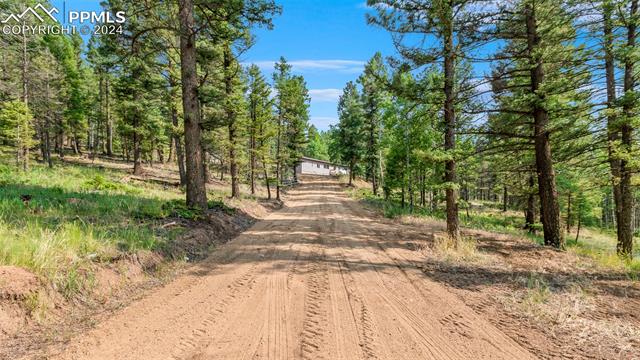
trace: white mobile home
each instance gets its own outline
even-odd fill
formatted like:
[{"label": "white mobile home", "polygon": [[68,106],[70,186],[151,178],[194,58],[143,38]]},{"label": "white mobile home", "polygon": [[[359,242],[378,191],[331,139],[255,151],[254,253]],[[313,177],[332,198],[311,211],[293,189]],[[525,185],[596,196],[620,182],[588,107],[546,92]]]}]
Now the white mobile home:
[{"label": "white mobile home", "polygon": [[331,163],[327,161],[305,157],[302,157],[298,163],[295,168],[296,174],[302,174],[330,176],[335,175],[344,175],[350,173],[347,167],[340,165]]}]

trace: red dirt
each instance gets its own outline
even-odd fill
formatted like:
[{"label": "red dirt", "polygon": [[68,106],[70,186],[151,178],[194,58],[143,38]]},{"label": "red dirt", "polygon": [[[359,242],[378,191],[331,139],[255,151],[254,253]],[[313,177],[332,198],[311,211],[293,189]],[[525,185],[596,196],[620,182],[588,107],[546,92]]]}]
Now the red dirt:
[{"label": "red dirt", "polygon": [[[443,229],[441,223],[404,224],[387,220],[346,196],[337,182],[310,178],[288,193],[282,210],[270,214],[229,243],[220,246],[208,259],[194,265],[186,274],[111,315],[88,332],[80,333],[65,344],[54,344],[43,352],[29,353],[28,358],[77,359],[395,359],[560,359],[640,359],[640,308],[638,283],[617,272],[601,270],[577,256],[541,247],[524,240],[485,232],[465,231],[465,235],[476,239],[481,259],[450,260],[432,245]],[[542,301],[531,300],[539,289],[530,283],[544,283]]]},{"label": "red dirt", "polygon": [[21,268],[13,266],[0,266],[0,299],[7,300],[23,300],[30,294],[36,291],[39,286],[38,278],[33,274]]},{"label": "red dirt", "polygon": [[536,357],[467,306],[444,286],[427,278],[418,265],[424,257],[395,240],[396,226],[376,220],[356,202],[346,197],[337,183],[311,179],[290,192],[283,209],[268,216],[196,266],[187,274],[119,312],[85,334],[78,335],[65,348],[51,347],[47,356],[64,359],[236,359],[240,358],[379,359],[531,359]]}]

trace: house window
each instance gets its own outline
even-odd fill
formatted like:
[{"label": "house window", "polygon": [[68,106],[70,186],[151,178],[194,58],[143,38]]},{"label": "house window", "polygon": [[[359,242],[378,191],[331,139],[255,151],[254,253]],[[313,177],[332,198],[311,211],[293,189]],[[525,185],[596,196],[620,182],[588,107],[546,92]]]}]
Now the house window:
[{"label": "house window", "polygon": [[324,167],[325,169],[329,169],[331,167],[327,164],[325,164]]},{"label": "house window", "polygon": [[317,164],[317,168],[320,168],[320,164]]}]

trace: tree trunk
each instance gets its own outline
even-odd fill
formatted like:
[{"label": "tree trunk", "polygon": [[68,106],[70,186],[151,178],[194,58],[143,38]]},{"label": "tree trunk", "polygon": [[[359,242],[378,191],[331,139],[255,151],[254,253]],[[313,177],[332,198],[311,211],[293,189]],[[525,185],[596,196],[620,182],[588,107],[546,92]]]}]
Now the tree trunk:
[{"label": "tree trunk", "polygon": [[174,160],[174,136],[172,135],[169,139],[169,150],[167,158],[167,162],[171,164]]},{"label": "tree trunk", "polygon": [[196,56],[195,24],[193,14],[193,0],[179,0],[180,42],[181,75],[182,83],[182,96],[184,119],[186,170],[186,201],[188,206],[207,209],[207,197],[203,171],[203,164],[201,150],[201,139],[200,116],[198,101],[198,84]]},{"label": "tree trunk", "polygon": [[280,201],[280,181],[281,159],[281,134],[282,120],[282,116],[280,113],[278,116],[277,139],[276,137],[276,199]]},{"label": "tree trunk", "polygon": [[409,200],[409,204],[410,212],[413,213],[414,207],[414,197],[413,180],[413,176],[412,172],[409,172],[408,177],[408,188]]},{"label": "tree trunk", "polygon": [[[255,193],[255,179],[256,157],[256,144],[255,135],[253,132],[250,137],[250,185],[251,189],[250,190],[252,195],[256,194]],[[254,128],[252,131],[255,130]]]},{"label": "tree trunk", "polygon": [[73,142],[72,140],[74,154],[77,155],[81,155],[81,149],[79,143],[79,138],[78,134],[74,132],[73,137]]},{"label": "tree trunk", "polygon": [[444,108],[445,132],[445,140],[444,149],[452,158],[445,162],[445,169],[444,180],[446,184],[446,205],[447,233],[449,238],[457,243],[460,235],[458,210],[457,191],[455,187],[456,179],[456,162],[454,158],[456,122],[454,86],[455,80],[455,55],[453,41],[453,9],[449,6],[447,17],[446,27],[444,39],[444,93],[445,97]]},{"label": "tree trunk", "polygon": [[26,34],[24,31],[22,34],[22,57],[21,61],[22,69],[22,99],[24,104],[28,106],[28,80],[27,76],[28,72],[28,62],[27,43],[27,39]]},{"label": "tree trunk", "polygon": [[[609,1],[604,1],[602,5],[603,7],[603,26],[605,70],[607,94],[607,107],[608,111],[607,118],[608,156],[612,179],[612,185],[615,208],[614,214],[616,218],[616,224],[619,223],[619,215],[618,210],[622,205],[620,186],[620,161],[615,152],[614,145],[620,138],[619,128],[616,122],[617,120],[615,115],[616,97],[615,61],[613,51],[614,42],[612,14],[614,10],[613,4]],[[605,220],[605,227],[608,226],[608,214],[603,207],[603,213]],[[608,206],[608,195],[606,199]]]},{"label": "tree trunk", "polygon": [[[633,127],[632,123],[636,104],[633,96],[635,88],[635,59],[631,54],[626,55],[624,70],[624,89],[625,99],[623,103],[623,112],[624,120],[621,126],[621,150],[625,156],[622,156],[620,160],[620,206],[617,206],[618,218],[617,233],[618,237],[617,250],[618,255],[625,258],[632,258],[633,254],[633,225],[632,221],[634,202],[631,185],[633,170],[626,154],[631,154],[633,146]],[[627,19],[627,49],[635,49],[636,43],[636,26],[638,7],[638,0],[631,0],[630,13]]]},{"label": "tree trunk", "polygon": [[423,171],[420,178],[420,203],[421,207],[425,207],[426,203],[426,176]]},{"label": "tree trunk", "polygon": [[[385,172],[384,168],[382,152],[382,146],[378,146],[378,166],[380,170],[379,186],[383,188],[383,192],[384,190],[384,181],[385,177],[384,176]],[[382,126],[378,126],[378,144],[380,144],[382,136]],[[385,192],[385,197],[387,197],[389,192]]]},{"label": "tree trunk", "polygon": [[[560,228],[560,215],[551,150],[548,112],[543,106],[539,105],[543,101],[534,101],[533,115],[535,134],[535,152],[538,177],[538,183],[544,234],[544,241],[545,245],[561,248],[565,245]],[[532,6],[528,4],[526,12],[527,40],[528,50],[532,65],[530,72],[531,86],[531,93],[536,94],[540,97],[544,95],[538,94],[539,89],[544,80],[544,74],[543,63],[539,60],[534,60],[533,55],[538,49],[540,42],[535,11]]]},{"label": "tree trunk", "polygon": [[164,158],[164,154],[161,148],[159,147],[157,147],[156,150],[158,157],[158,161],[162,164],[164,164],[165,163]]},{"label": "tree trunk", "polygon": [[[28,71],[28,64],[27,41],[26,35],[23,31],[22,38],[22,99],[25,105],[28,107],[28,81],[27,77]],[[22,153],[21,155],[22,167],[24,171],[27,171],[29,166],[29,151],[28,146],[24,145],[29,141],[26,139],[22,139],[22,144],[18,145],[19,147],[17,151]]]},{"label": "tree trunk", "polygon": [[230,44],[226,42],[223,57],[223,64],[225,80],[225,92],[227,103],[225,106],[228,128],[229,152],[229,162],[231,181],[231,198],[237,198],[240,196],[237,153],[237,132],[236,115],[231,106],[230,100],[233,94],[233,76],[231,67],[233,62]]},{"label": "tree trunk", "polygon": [[58,150],[59,154],[58,154],[60,159],[64,159],[64,138],[62,120],[61,118],[57,118],[58,122],[57,127],[58,125],[57,137],[56,135]]},{"label": "tree trunk", "polygon": [[508,209],[508,189],[506,185],[503,185],[503,212],[506,212]]},{"label": "tree trunk", "polygon": [[356,160],[351,159],[349,166],[349,186],[353,186],[354,175],[355,161]]},{"label": "tree trunk", "polygon": [[210,181],[209,164],[209,155],[204,147],[201,151],[202,151],[203,165],[203,174],[205,183],[207,183]]},{"label": "tree trunk", "polygon": [[50,168],[54,167],[53,166],[51,155],[50,135],[48,130],[46,130],[45,133],[45,145],[46,157],[49,169]]},{"label": "tree trunk", "polygon": [[[172,135],[175,148],[176,158],[178,166],[180,181],[180,185],[182,186],[186,185],[187,180],[186,179],[185,165],[183,149],[181,141],[181,136],[175,132]],[[176,107],[173,104],[171,107],[171,113],[172,123],[175,129],[178,127],[179,123],[178,115]],[[175,81],[174,81],[171,86],[176,86]]]},{"label": "tree trunk", "polygon": [[571,192],[569,192],[567,196],[567,212],[566,229],[567,233],[570,233],[572,220],[571,205],[571,201],[572,197],[571,196]]},{"label": "tree trunk", "polygon": [[50,97],[50,83],[49,74],[47,71],[46,82],[46,92],[47,112],[45,116],[45,129],[43,129],[44,133],[44,138],[45,142],[44,146],[45,152],[45,157],[49,168],[53,167],[51,156],[50,132],[51,114],[49,101]]},{"label": "tree trunk", "polygon": [[133,158],[134,163],[133,174],[136,175],[140,175],[144,172],[143,171],[141,160],[140,138],[136,130],[134,128],[133,139],[133,150],[134,160]]},{"label": "tree trunk", "polygon": [[375,131],[375,114],[370,114],[371,118],[369,119],[371,122],[369,132],[369,153],[370,159],[369,163],[371,174],[371,179],[373,195],[377,196],[378,192],[377,171],[376,167],[377,163],[375,155],[375,141],[377,135]]},{"label": "tree trunk", "polygon": [[113,122],[111,118],[110,107],[110,84],[108,76],[106,76],[105,93],[105,109],[106,113],[107,133],[107,156],[113,156]]},{"label": "tree trunk", "polygon": [[431,192],[431,211],[434,212],[437,210],[437,201],[438,203],[437,196],[437,190],[433,189]]},{"label": "tree trunk", "polygon": [[535,195],[534,191],[535,181],[533,174],[530,174],[528,181],[529,188],[527,200],[527,205],[525,215],[525,228],[531,233],[535,233],[535,225],[534,227],[535,221]]},{"label": "tree trunk", "polygon": [[268,175],[267,168],[264,156],[263,157],[262,161],[263,165],[263,168],[266,185],[268,195],[268,199],[271,199],[271,192],[269,180]]}]

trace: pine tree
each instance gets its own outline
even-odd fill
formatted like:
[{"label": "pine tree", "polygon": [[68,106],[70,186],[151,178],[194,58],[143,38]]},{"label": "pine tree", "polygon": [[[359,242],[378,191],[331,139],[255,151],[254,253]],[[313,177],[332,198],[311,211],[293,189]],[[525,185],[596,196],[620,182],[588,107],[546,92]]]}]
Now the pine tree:
[{"label": "pine tree", "polygon": [[198,99],[198,81],[196,57],[196,26],[194,18],[194,8],[192,0],[179,0],[180,48],[181,80],[182,88],[182,99],[184,122],[186,172],[187,206],[207,209],[207,200],[201,143],[201,131],[200,124],[201,120],[200,107]]},{"label": "pine tree", "polygon": [[314,125],[310,125],[308,129],[308,136],[307,134],[308,141],[307,146],[304,152],[305,156],[317,159],[324,160],[330,160],[329,154],[327,134],[324,132],[320,132]]},{"label": "pine tree", "polygon": [[275,107],[277,121],[276,128],[276,151],[275,155],[276,159],[276,199],[280,201],[280,184],[283,176],[284,166],[287,156],[284,147],[284,138],[286,121],[290,105],[289,91],[291,76],[291,67],[282,56],[279,61],[275,65],[275,71],[273,75],[274,89],[276,90]]},{"label": "pine tree", "polygon": [[558,2],[523,0],[510,5],[503,5],[501,12],[510,16],[503,17],[496,30],[497,35],[507,41],[502,57],[509,59],[494,71],[494,83],[499,80],[502,84],[496,100],[499,105],[498,110],[502,114],[505,128],[493,130],[509,138],[520,138],[533,140],[540,209],[544,232],[545,244],[560,248],[564,246],[560,218],[560,210],[552,150],[553,140],[562,138],[562,129],[582,129],[576,125],[585,119],[589,94],[584,90],[590,76],[585,69],[586,55],[582,48],[574,46],[576,33],[573,23],[575,16],[571,9]]},{"label": "pine tree", "polygon": [[13,142],[16,149],[16,164],[18,168],[22,168],[26,172],[29,168],[29,149],[37,143],[34,139],[35,132],[33,124],[33,116],[26,103],[22,101],[11,101],[3,104],[0,110],[0,134],[3,139]]},{"label": "pine tree", "polygon": [[[392,33],[395,45],[402,57],[417,67],[437,63],[442,63],[443,85],[441,89],[444,131],[444,150],[450,154],[445,161],[444,183],[446,195],[447,229],[448,236],[457,243],[459,236],[458,195],[458,187],[456,173],[456,132],[459,125],[458,121],[457,106],[465,101],[458,85],[461,78],[457,72],[461,60],[465,57],[467,50],[479,46],[478,34],[483,16],[481,12],[473,13],[474,9],[478,10],[480,1],[433,1],[429,0],[407,1],[394,1],[368,0],[367,4],[376,9],[376,15],[367,15],[367,19],[370,24],[378,25]],[[421,37],[424,43],[436,45],[424,47],[414,45],[417,37]]]},{"label": "pine tree", "polygon": [[286,165],[292,169],[294,180],[297,180],[295,168],[303,154],[307,144],[307,132],[309,117],[309,113],[310,99],[304,78],[301,76],[295,76],[290,79],[287,88],[287,92],[288,102],[290,106],[287,112],[286,121],[286,134],[287,158]]},{"label": "pine tree", "polygon": [[638,23],[640,23],[639,0],[630,0],[622,3],[625,14],[621,14],[626,32],[626,40],[622,49],[621,61],[624,66],[623,93],[619,100],[621,104],[621,114],[618,126],[620,140],[612,146],[617,147],[615,156],[618,160],[619,178],[619,192],[619,201],[616,205],[617,221],[617,233],[618,237],[617,252],[621,257],[629,258],[633,257],[633,218],[634,200],[632,190],[632,176],[639,166],[633,161],[635,146],[634,131],[637,126],[638,110],[640,106],[640,97],[635,87],[637,79],[636,66],[639,57],[637,45],[638,29]]},{"label": "pine tree", "polygon": [[268,193],[268,198],[271,198],[269,179],[268,173],[271,145],[272,138],[275,134],[273,121],[274,117],[272,111],[273,103],[270,97],[271,90],[260,70],[257,65],[252,65],[247,69],[248,87],[247,99],[249,118],[249,145],[250,159],[249,163],[250,169],[250,179],[251,193],[255,194],[255,181],[258,169],[257,166],[259,160],[262,164],[263,171]]},{"label": "pine tree", "polygon": [[354,82],[348,82],[344,89],[343,94],[339,97],[338,110],[339,122],[337,126],[337,137],[339,140],[339,147],[340,159],[349,165],[349,185],[352,185],[355,178],[356,166],[364,154],[365,148],[363,125],[364,118],[360,94]]},{"label": "pine tree", "polygon": [[381,115],[387,93],[384,88],[387,76],[381,53],[376,53],[372,59],[366,64],[363,74],[359,77],[358,81],[362,87],[362,99],[365,122],[364,123],[364,131],[366,135],[366,148],[365,157],[367,178],[371,181],[373,194],[377,195],[382,176],[381,165],[380,143],[382,126],[381,125]]}]

